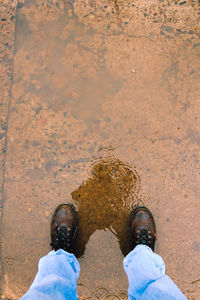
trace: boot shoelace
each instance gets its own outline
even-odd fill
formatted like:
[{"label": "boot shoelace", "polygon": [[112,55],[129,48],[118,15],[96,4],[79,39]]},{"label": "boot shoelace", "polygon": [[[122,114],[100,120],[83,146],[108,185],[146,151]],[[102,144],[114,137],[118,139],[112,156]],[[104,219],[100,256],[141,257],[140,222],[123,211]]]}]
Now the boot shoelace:
[{"label": "boot shoelace", "polygon": [[152,240],[152,236],[150,231],[145,229],[140,229],[142,230],[136,230],[136,240],[137,238],[136,243],[138,244],[151,245]]},{"label": "boot shoelace", "polygon": [[71,232],[71,228],[67,228],[64,226],[60,226],[62,227],[57,228],[57,232],[55,240],[50,244],[53,247],[51,248],[57,250],[61,248],[62,249],[67,250],[65,251],[70,252],[72,251],[71,246],[71,239],[72,237]]}]

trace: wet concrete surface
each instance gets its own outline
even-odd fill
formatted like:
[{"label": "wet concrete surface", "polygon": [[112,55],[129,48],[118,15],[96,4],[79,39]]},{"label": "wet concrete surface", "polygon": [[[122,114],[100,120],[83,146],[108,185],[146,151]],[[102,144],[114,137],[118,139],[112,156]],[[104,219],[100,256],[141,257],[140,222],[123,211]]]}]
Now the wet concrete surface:
[{"label": "wet concrete surface", "polygon": [[182,290],[189,299],[200,299],[200,285],[199,256],[200,252],[199,221],[199,190],[200,102],[199,81],[200,37],[199,23],[200,5],[198,1],[72,1],[30,1],[1,1],[1,81],[0,150],[1,208],[1,293],[2,299],[17,299],[27,290],[35,275],[39,258],[49,252],[49,226],[52,212],[58,204],[69,201],[76,205],[79,215],[79,229],[77,239],[77,254],[81,267],[81,275],[78,286],[79,295],[84,299],[91,297],[95,299],[125,299],[128,285],[122,266],[123,257],[130,249],[128,238],[128,218],[131,208],[138,203],[146,204],[152,211],[156,220],[158,235],[156,250],[164,259],[168,274]]}]

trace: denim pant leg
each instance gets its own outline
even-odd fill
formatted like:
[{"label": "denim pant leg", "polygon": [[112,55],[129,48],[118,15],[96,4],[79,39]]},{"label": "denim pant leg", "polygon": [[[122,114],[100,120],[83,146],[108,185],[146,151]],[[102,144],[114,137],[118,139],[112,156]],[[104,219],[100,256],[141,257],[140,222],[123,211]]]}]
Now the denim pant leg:
[{"label": "denim pant leg", "polygon": [[148,246],[142,245],[137,245],[125,258],[123,262],[124,268],[126,273],[128,277],[129,284],[129,288],[128,292],[129,300],[156,300],[160,299],[165,300],[185,300],[186,298],[175,284],[165,273],[165,265],[161,257],[153,252]]},{"label": "denim pant leg", "polygon": [[38,268],[38,272],[33,282],[28,291],[20,300],[31,300],[35,299],[40,300],[74,300],[78,299],[77,290],[77,280],[79,276],[80,272],[80,267],[78,262],[74,255],[65,251],[61,249],[57,251],[52,251],[47,255],[40,259]]}]

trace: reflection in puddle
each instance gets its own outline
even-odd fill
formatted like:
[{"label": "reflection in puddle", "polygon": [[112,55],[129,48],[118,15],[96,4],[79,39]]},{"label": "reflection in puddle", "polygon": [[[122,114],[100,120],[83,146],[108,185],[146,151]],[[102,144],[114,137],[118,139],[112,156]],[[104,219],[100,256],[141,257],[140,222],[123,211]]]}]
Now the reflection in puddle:
[{"label": "reflection in puddle", "polygon": [[126,255],[130,250],[128,231],[129,217],[131,208],[139,202],[137,196],[140,186],[140,180],[137,172],[128,165],[116,158],[109,156],[110,157],[101,158],[94,160],[92,164],[91,174],[87,181],[82,184],[79,188],[72,193],[72,198],[78,205],[79,221],[79,225],[76,242],[76,249],[78,249],[76,255],[79,257],[83,255],[85,250],[86,245],[89,240],[91,235],[97,230],[108,229],[114,234],[119,242],[120,248],[123,254]]},{"label": "reflection in puddle", "polygon": [[45,107],[55,112],[59,111],[70,112],[77,120],[83,120],[88,124],[95,122],[99,119],[102,114],[102,104],[106,101],[110,101],[115,94],[120,90],[122,83],[111,75],[107,69],[104,57],[105,48],[103,35],[98,33],[90,27],[80,23],[77,17],[70,17],[66,15],[57,16],[56,20],[47,19],[38,21],[39,17],[32,8],[25,5],[23,9],[24,13],[20,13],[17,18],[16,56],[21,62],[23,66],[18,72],[18,76],[15,76],[15,82],[18,82],[23,88],[24,92],[23,97],[30,97],[31,101],[36,101],[41,108]]}]

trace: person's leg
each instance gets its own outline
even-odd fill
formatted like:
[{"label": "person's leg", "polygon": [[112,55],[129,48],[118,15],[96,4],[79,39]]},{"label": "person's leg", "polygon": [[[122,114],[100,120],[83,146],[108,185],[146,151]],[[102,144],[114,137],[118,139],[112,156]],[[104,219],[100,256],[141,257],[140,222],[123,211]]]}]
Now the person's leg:
[{"label": "person's leg", "polygon": [[131,215],[130,228],[131,238],[132,236],[133,249],[125,258],[123,262],[125,271],[128,277],[129,285],[128,295],[130,300],[147,300],[160,299],[165,300],[170,299],[179,300],[186,299],[185,297],[175,284],[165,273],[165,265],[161,257],[153,252],[156,238],[156,229],[154,220],[152,215],[148,209],[144,207],[139,207],[134,209]]},{"label": "person's leg", "polygon": [[32,299],[51,300],[56,299],[60,300],[69,299],[77,299],[77,280],[79,276],[80,269],[79,264],[74,255],[65,251],[61,249],[56,251],[52,251],[46,256],[40,259],[38,268],[38,272],[29,290],[22,298],[24,300]]},{"label": "person's leg", "polygon": [[51,225],[51,245],[53,250],[46,256],[40,259],[39,263],[38,272],[29,290],[21,299],[26,300],[38,299],[39,300],[51,300],[55,299],[60,300],[71,299],[69,300],[77,299],[77,281],[80,271],[80,267],[78,262],[73,253],[72,244],[76,232],[77,224],[77,216],[74,207],[68,204],[62,204],[57,207],[52,218]]}]

